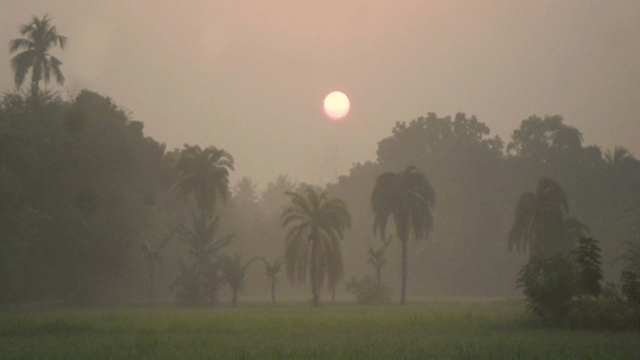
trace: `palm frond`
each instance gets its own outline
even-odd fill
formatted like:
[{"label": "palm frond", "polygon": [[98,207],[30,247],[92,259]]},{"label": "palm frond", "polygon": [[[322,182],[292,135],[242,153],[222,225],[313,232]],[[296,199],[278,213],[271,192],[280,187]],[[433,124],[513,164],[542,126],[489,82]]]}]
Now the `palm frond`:
[{"label": "palm frond", "polygon": [[22,48],[27,49],[32,49],[35,45],[33,42],[27,39],[19,38],[20,39],[15,39],[11,41],[10,40],[10,45],[9,49],[10,53],[17,51]]},{"label": "palm frond", "polygon": [[63,86],[65,79],[65,78],[60,69],[60,65],[62,65],[62,62],[56,58],[52,56],[50,58],[50,66],[55,76],[56,80],[56,82]]},{"label": "palm frond", "polygon": [[530,192],[526,192],[520,197],[515,210],[515,218],[514,223],[508,234],[508,247],[510,251],[515,245],[518,252],[524,250],[530,241],[532,233],[531,228],[535,214],[536,204],[536,198],[534,194]]}]

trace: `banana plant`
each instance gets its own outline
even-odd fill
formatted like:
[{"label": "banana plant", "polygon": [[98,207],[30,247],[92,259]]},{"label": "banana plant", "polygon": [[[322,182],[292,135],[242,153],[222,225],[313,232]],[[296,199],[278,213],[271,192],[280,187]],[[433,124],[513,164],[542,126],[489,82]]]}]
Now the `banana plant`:
[{"label": "banana plant", "polygon": [[231,288],[233,293],[232,302],[232,307],[237,307],[238,299],[238,294],[242,286],[246,273],[247,268],[256,260],[260,259],[260,257],[254,257],[246,263],[242,265],[240,254],[236,252],[232,257],[223,253],[220,257],[220,268],[222,271],[222,280],[226,281]]},{"label": "banana plant", "polygon": [[271,265],[263,256],[261,259],[265,265],[265,274],[270,285],[272,303],[276,304],[275,303],[275,294],[276,284],[278,279],[277,274],[281,271],[282,267],[282,262],[279,256]]}]

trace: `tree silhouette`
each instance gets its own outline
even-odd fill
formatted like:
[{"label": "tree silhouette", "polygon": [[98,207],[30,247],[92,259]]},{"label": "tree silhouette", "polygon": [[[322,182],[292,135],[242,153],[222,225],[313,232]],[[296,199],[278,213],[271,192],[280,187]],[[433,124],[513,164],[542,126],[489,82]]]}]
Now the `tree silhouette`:
[{"label": "tree silhouette", "polygon": [[386,262],[384,255],[386,251],[392,240],[392,236],[390,234],[387,238],[383,240],[383,246],[377,250],[374,250],[372,246],[369,246],[368,253],[369,255],[368,264],[371,264],[374,268],[376,272],[376,279],[379,286],[381,283],[381,271]]},{"label": "tree silhouette", "polygon": [[515,210],[515,219],[508,236],[508,246],[510,250],[515,246],[518,251],[530,248],[531,257],[550,256],[559,253],[567,256],[574,247],[576,239],[585,232],[586,226],[577,219],[567,216],[569,209],[566,193],[556,180],[548,178],[542,178],[538,184],[536,193],[526,192],[521,195]]},{"label": "tree silhouette", "polygon": [[351,227],[351,217],[344,202],[337,198],[329,199],[326,192],[318,193],[308,186],[304,191],[306,196],[293,192],[285,192],[291,199],[291,205],[282,212],[281,219],[281,226],[288,229],[285,237],[286,245],[284,258],[285,270],[288,278],[293,282],[305,281],[307,269],[310,273],[312,292],[312,304],[315,308],[319,305],[320,288],[326,275],[328,280],[327,285],[331,291],[343,277],[343,267],[339,241],[343,239],[345,231]]},{"label": "tree silhouette", "polygon": [[11,59],[11,64],[12,68],[15,73],[15,83],[17,88],[21,87],[26,77],[27,73],[31,70],[31,91],[33,95],[38,95],[39,91],[39,82],[43,80],[48,83],[53,72],[57,82],[62,85],[65,79],[60,69],[61,61],[48,53],[49,49],[53,46],[59,46],[62,50],[66,46],[67,38],[57,34],[56,26],[51,26],[50,19],[46,15],[41,19],[34,16],[31,22],[22,26],[19,32],[25,37],[12,40],[10,43],[10,54],[24,48],[25,50],[19,53]]},{"label": "tree silhouette", "polygon": [[204,212],[199,217],[194,217],[191,228],[184,226],[180,228],[182,241],[189,246],[189,253],[196,259],[189,268],[183,262],[181,266],[181,273],[171,287],[179,286],[182,288],[178,294],[178,302],[184,305],[203,305],[207,303],[212,306],[216,305],[219,284],[218,271],[222,265],[216,257],[220,250],[231,243],[233,235],[229,235],[219,238],[217,236],[219,217],[210,222],[206,217]]},{"label": "tree silhouette", "polygon": [[144,255],[146,261],[149,267],[148,270],[148,287],[147,291],[148,301],[149,305],[152,305],[154,301],[154,287],[156,280],[156,274],[155,270],[157,265],[161,262],[160,252],[168,243],[178,230],[176,229],[166,236],[157,248],[153,250],[148,240],[144,240],[140,242],[140,247]]},{"label": "tree silhouette", "polygon": [[233,295],[232,300],[232,307],[237,307],[238,299],[238,294],[242,287],[243,281],[246,275],[247,268],[256,260],[260,259],[260,257],[254,257],[246,263],[242,265],[240,254],[236,252],[233,257],[223,254],[220,261],[220,268],[222,271],[222,279],[228,283],[232,290]]},{"label": "tree silhouette", "polygon": [[261,258],[265,265],[265,274],[270,285],[272,303],[276,304],[275,303],[275,294],[276,284],[278,279],[277,275],[281,270],[282,266],[282,262],[279,257],[271,264],[263,257]]},{"label": "tree silhouette", "polygon": [[192,194],[201,213],[206,213],[209,218],[213,217],[218,199],[226,202],[229,192],[229,171],[234,169],[232,156],[224,150],[212,146],[202,149],[197,145],[191,146],[186,144],[176,165],[176,170],[180,173],[181,177],[174,187],[178,197],[186,201]]},{"label": "tree silhouette", "polygon": [[386,234],[386,228],[389,217],[393,217],[397,235],[402,245],[401,288],[401,305],[406,304],[407,264],[407,245],[411,231],[417,240],[423,238],[428,238],[429,233],[433,228],[433,219],[432,210],[435,204],[435,192],[425,175],[412,165],[398,173],[386,172],[378,176],[371,197],[372,209],[374,213],[374,233],[379,232],[384,241]]}]

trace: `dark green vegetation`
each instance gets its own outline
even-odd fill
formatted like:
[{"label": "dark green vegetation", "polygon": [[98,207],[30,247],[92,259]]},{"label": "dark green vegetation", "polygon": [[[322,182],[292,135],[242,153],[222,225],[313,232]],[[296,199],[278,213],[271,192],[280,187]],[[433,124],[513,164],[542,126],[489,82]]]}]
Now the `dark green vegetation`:
[{"label": "dark green vegetation", "polygon": [[113,359],[416,359],[633,359],[640,351],[640,336],[636,333],[585,332],[546,329],[525,316],[521,302],[469,302],[447,301],[413,303],[409,300],[406,307],[361,307],[339,303],[319,309],[309,308],[307,303],[290,303],[277,307],[250,306],[240,309],[204,309],[182,310],[163,309],[60,311],[45,313],[3,314],[0,321],[0,351],[5,359]]}]

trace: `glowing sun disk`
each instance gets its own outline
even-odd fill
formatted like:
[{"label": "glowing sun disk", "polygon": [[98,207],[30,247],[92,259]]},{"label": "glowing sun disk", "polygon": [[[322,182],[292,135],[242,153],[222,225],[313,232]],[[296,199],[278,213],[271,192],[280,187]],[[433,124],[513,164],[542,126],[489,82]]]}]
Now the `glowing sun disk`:
[{"label": "glowing sun disk", "polygon": [[324,109],[325,113],[331,120],[335,121],[339,121],[345,118],[348,113],[350,109],[350,102],[347,96],[343,93],[338,91],[334,91],[326,96],[324,103]]}]

